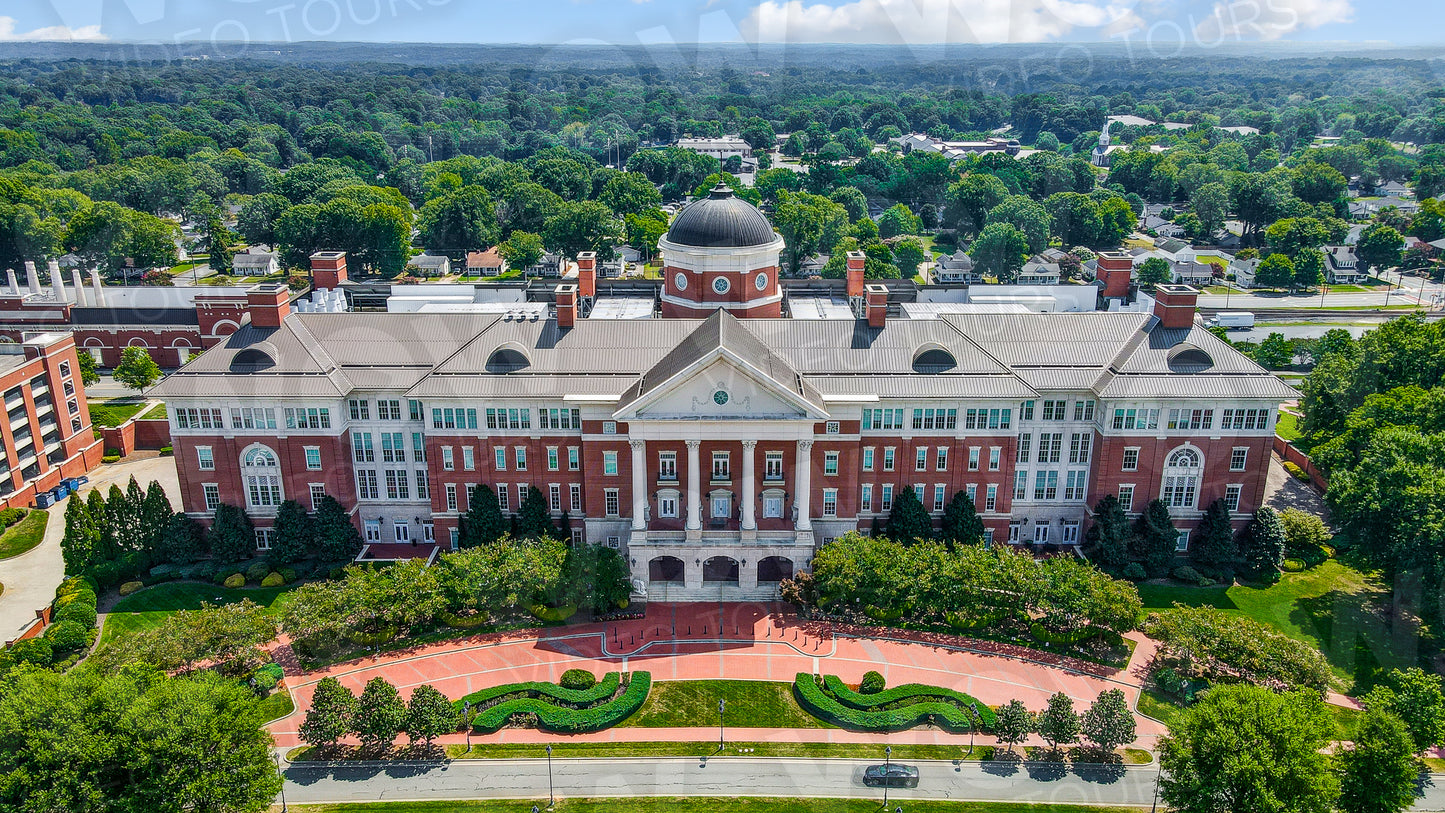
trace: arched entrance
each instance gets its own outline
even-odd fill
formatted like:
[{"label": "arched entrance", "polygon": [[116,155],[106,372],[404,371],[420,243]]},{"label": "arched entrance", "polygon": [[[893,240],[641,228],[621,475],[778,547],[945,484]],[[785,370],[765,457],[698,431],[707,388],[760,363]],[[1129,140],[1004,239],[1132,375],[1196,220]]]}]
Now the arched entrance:
[{"label": "arched entrance", "polygon": [[703,565],[703,582],[738,584],[739,580],[739,561],[726,556],[716,556],[705,561]]},{"label": "arched entrance", "polygon": [[783,556],[770,556],[762,559],[758,562],[758,574],[757,579],[759,583],[770,582],[778,582],[793,577],[793,561]]},{"label": "arched entrance", "polygon": [[659,556],[649,561],[649,580],[654,583],[669,583],[684,584],[684,564],[681,559],[670,556]]}]

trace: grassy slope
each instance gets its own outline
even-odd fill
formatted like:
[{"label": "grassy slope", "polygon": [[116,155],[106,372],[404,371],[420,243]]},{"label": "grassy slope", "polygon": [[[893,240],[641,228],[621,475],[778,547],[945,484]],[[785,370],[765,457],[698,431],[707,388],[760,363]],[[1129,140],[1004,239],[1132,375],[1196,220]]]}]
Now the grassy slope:
[{"label": "grassy slope", "polygon": [[714,726],[718,724],[718,700],[725,697],[727,704],[724,720],[726,725],[751,727],[822,728],[832,727],[808,714],[794,700],[790,683],[727,680],[655,682],[647,700],[639,711],[620,724],[624,727],[687,727]]},{"label": "grassy slope", "polygon": [[[823,799],[651,797],[619,799],[559,799],[552,811],[565,813],[878,813],[879,804],[877,799]],[[299,813],[514,813],[527,807],[514,800],[490,800],[486,801],[389,802],[322,805],[298,805],[290,809]],[[951,802],[932,800],[908,800],[907,809],[911,813],[1130,813],[1144,808],[1103,807],[1061,804]]]},{"label": "grassy slope", "polygon": [[0,534],[0,559],[7,559],[30,551],[42,542],[50,515],[46,511],[32,510],[23,519]]},{"label": "grassy slope", "polygon": [[164,403],[159,403],[143,415],[141,419],[167,419],[167,411]]},{"label": "grassy slope", "polygon": [[[1151,689],[1141,694],[1138,706],[1139,712],[1169,724],[1184,711],[1184,706],[1177,701]],[[1337,740],[1350,740],[1356,728],[1361,711],[1338,706],[1328,705],[1326,709],[1332,719],[1334,725],[1333,738]]]},{"label": "grassy slope", "polygon": [[1276,434],[1280,437],[1287,441],[1296,441],[1301,435],[1299,428],[1299,418],[1291,413],[1280,411],[1276,426]]},{"label": "grassy slope", "polygon": [[101,642],[110,642],[123,636],[159,626],[175,611],[199,609],[203,603],[226,604],[248,599],[267,608],[272,615],[279,615],[284,609],[289,587],[239,589],[233,590],[218,586],[191,582],[174,582],[158,585],[121,599],[107,615]]},{"label": "grassy slope", "polygon": [[120,425],[138,413],[144,405],[143,401],[124,402],[118,401],[89,401],[89,411],[92,423],[98,426],[116,427]]}]

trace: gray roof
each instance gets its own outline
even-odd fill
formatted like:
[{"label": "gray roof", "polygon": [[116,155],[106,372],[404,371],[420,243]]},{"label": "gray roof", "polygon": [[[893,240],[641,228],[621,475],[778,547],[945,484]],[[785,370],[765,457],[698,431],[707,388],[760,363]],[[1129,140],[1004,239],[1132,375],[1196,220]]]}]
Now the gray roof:
[{"label": "gray roof", "polygon": [[668,241],[678,245],[701,247],[743,247],[762,246],[773,242],[777,237],[766,217],[753,205],[735,196],[730,188],[720,184],[705,197],[688,205],[673,221],[666,236]]}]

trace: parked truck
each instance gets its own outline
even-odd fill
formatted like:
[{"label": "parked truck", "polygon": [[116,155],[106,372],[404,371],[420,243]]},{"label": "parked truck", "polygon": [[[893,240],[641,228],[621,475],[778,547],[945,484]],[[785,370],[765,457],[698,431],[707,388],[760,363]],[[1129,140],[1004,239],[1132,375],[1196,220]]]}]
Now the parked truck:
[{"label": "parked truck", "polygon": [[1255,315],[1251,312],[1220,312],[1206,324],[1210,327],[1221,326],[1229,330],[1245,330],[1252,329],[1255,325]]}]

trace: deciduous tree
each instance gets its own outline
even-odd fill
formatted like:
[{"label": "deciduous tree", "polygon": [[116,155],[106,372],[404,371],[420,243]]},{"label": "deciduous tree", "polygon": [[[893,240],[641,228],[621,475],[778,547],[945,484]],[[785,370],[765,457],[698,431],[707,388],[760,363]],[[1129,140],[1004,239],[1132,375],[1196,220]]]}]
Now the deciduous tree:
[{"label": "deciduous tree", "polygon": [[1100,694],[1080,718],[1080,729],[1083,739],[1102,752],[1111,753],[1117,748],[1132,743],[1136,737],[1136,722],[1122,691],[1118,689],[1107,689]]},{"label": "deciduous tree", "polygon": [[373,677],[366,685],[358,699],[351,721],[351,729],[360,739],[364,749],[375,752],[384,751],[390,747],[398,733],[405,729],[407,722],[407,709],[395,686],[382,677]]},{"label": "deciduous tree", "polygon": [[433,739],[444,734],[453,733],[457,730],[460,716],[457,710],[443,694],[429,684],[423,684],[413,690],[407,709],[405,730],[413,745],[420,741],[429,749]]},{"label": "deciduous tree", "polygon": [[116,381],[138,391],[147,389],[156,383],[162,376],[161,369],[151,357],[147,349],[142,347],[126,347],[122,353],[120,362],[115,368],[112,375]]},{"label": "deciduous tree", "polygon": [[314,747],[322,748],[335,745],[352,730],[352,719],[357,707],[357,698],[334,677],[325,677],[317,685],[312,697],[311,703],[299,731],[301,739]]},{"label": "deciduous tree", "polygon": [[1053,749],[1076,741],[1080,734],[1080,717],[1074,710],[1072,698],[1062,692],[1057,692],[1050,697],[1046,709],[1037,716],[1037,732]]},{"label": "deciduous tree", "polygon": [[1414,744],[1405,724],[1396,715],[1372,706],[1362,715],[1350,747],[1338,751],[1340,767],[1340,795],[1338,805],[1342,813],[1401,813],[1416,803],[1416,787],[1420,781],[1421,765],[1411,752]]}]

